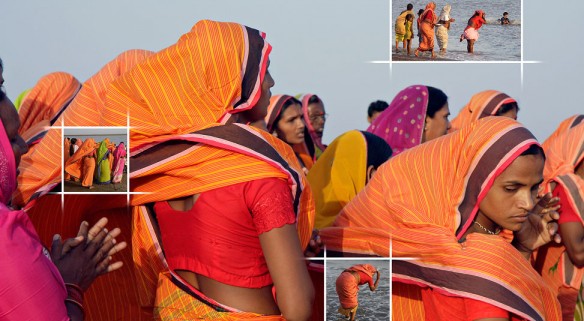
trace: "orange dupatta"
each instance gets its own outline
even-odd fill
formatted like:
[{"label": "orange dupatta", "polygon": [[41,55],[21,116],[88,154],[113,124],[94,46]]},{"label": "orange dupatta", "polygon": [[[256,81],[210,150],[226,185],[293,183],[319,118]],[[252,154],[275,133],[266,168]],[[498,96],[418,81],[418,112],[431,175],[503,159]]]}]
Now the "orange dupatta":
[{"label": "orange dupatta", "polygon": [[559,318],[559,305],[552,291],[519,252],[501,236],[471,233],[462,244],[458,240],[470,226],[478,210],[478,205],[485,196],[496,177],[517,157],[532,144],[537,144],[531,133],[514,120],[501,117],[487,117],[464,127],[460,130],[403,152],[382,165],[363,191],[344,208],[332,227],[320,230],[320,235],[328,249],[343,252],[384,256],[389,256],[391,243],[393,257],[414,257],[420,260],[393,262],[393,300],[392,313],[395,320],[424,320],[423,304],[418,299],[421,287],[430,287],[443,293],[484,301],[531,320],[555,320]]},{"label": "orange dupatta", "polygon": [[[560,185],[566,192],[566,200],[561,201],[570,204],[580,216],[580,220],[584,225],[584,180],[574,173],[576,166],[584,160],[584,115],[575,115],[562,122],[558,129],[542,144],[545,150],[546,158],[543,187],[544,192],[552,192],[552,184]],[[568,312],[573,316],[575,307],[584,277],[584,268],[573,267],[572,277],[569,283],[566,282],[566,264],[565,245],[549,244],[539,249],[536,256],[535,267],[541,274],[544,279],[554,290],[558,291],[558,297],[563,305],[566,301],[566,305],[561,307],[564,313]]]},{"label": "orange dupatta", "polygon": [[478,119],[489,116],[494,116],[502,105],[509,103],[517,101],[504,93],[494,90],[486,90],[472,96],[469,102],[463,107],[455,118],[451,122],[451,128],[449,132],[455,131],[467,124]]},{"label": "orange dupatta", "polygon": [[132,241],[135,266],[138,272],[142,307],[154,307],[157,319],[170,320],[178,316],[218,318],[226,320],[251,317],[259,320],[280,319],[282,316],[264,316],[236,311],[207,298],[168,270],[156,233],[145,204],[196,194],[220,187],[261,178],[274,177],[288,181],[297,211],[297,227],[302,246],[306,247],[312,232],[314,209],[310,191],[292,149],[286,144],[266,132],[239,124],[223,125],[231,114],[253,108],[258,101],[271,47],[264,39],[265,35],[259,31],[234,23],[223,23],[205,20],[199,22],[175,44],[152,56],[112,83],[108,90],[102,125],[125,125],[128,115],[130,119],[131,191],[145,193],[132,196],[133,214],[133,234]]},{"label": "orange dupatta", "polygon": [[64,72],[54,72],[41,78],[26,96],[19,110],[19,116],[21,124],[19,129],[19,133],[29,146],[39,141],[46,133],[49,127],[53,124],[74,98],[81,88],[81,84],[76,78],[69,74]]}]

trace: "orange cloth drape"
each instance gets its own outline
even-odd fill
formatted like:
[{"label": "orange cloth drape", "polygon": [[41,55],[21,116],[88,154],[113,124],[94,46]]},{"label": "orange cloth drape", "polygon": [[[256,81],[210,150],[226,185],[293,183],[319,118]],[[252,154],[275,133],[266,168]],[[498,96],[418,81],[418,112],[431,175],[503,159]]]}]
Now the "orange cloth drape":
[{"label": "orange cloth drape", "polygon": [[[164,318],[164,306],[178,289],[168,281],[167,269],[144,204],[196,194],[212,189],[261,178],[274,177],[289,181],[293,195],[298,195],[298,232],[302,245],[306,247],[312,231],[314,210],[310,191],[292,149],[286,144],[266,132],[243,125],[222,125],[230,114],[252,108],[259,100],[261,84],[267,68],[267,58],[272,46],[263,40],[264,34],[236,23],[222,23],[204,20],[199,22],[175,44],[140,63],[132,70],[114,81],[108,89],[105,108],[101,125],[122,126],[130,119],[131,188],[133,192],[147,192],[132,196],[133,214],[133,251],[136,270],[139,271],[140,303],[143,307],[156,307],[157,318]],[[197,303],[193,296],[182,296],[181,307]],[[245,145],[251,140],[264,147],[256,149]],[[243,142],[234,142],[241,137]],[[165,289],[167,283],[172,289]]]},{"label": "orange cloth drape", "polygon": [[82,178],[82,173],[83,161],[84,157],[94,152],[98,144],[91,138],[87,138],[83,143],[81,147],[69,158],[65,164],[65,171],[74,177],[78,178]]},{"label": "orange cloth drape", "polygon": [[93,76],[83,83],[83,87],[68,108],[63,114],[64,126],[99,126],[102,112],[105,107],[105,98],[108,85],[117,78],[133,68],[135,65],[154,54],[154,52],[138,49],[124,51],[102,68]]},{"label": "orange cloth drape", "polygon": [[[478,204],[483,199],[495,178],[524,150],[537,143],[530,132],[513,120],[502,117],[486,117],[455,132],[404,152],[382,165],[363,191],[346,206],[331,227],[320,230],[320,235],[328,249],[343,252],[385,256],[390,256],[390,244],[393,257],[417,257],[417,261],[393,261],[393,302],[392,311],[394,320],[424,320],[423,307],[419,298],[420,287],[429,286],[455,296],[468,297],[488,302],[531,320],[557,320],[559,315],[559,305],[552,291],[524,258],[501,236],[470,233],[462,244],[458,241],[471,225],[478,210]],[[413,314],[407,311],[418,311]]]},{"label": "orange cloth drape", "polygon": [[81,83],[76,78],[69,74],[64,72],[54,72],[41,78],[26,96],[19,110],[19,116],[21,124],[18,132],[29,145],[40,139],[39,135],[46,131],[56,120],[75,97],[81,87]]},{"label": "orange cloth drape", "polygon": [[[576,166],[584,160],[584,115],[575,115],[564,121],[559,127],[542,145],[545,151],[546,159],[544,173],[543,192],[552,192],[552,184],[557,184],[566,191],[566,199],[562,199],[561,203],[570,204],[580,216],[580,220],[584,225],[584,180],[574,173]],[[566,264],[574,265],[568,262],[569,258],[565,254],[566,250],[564,245],[550,244],[538,250],[535,266],[547,283],[557,292],[564,314],[569,313],[573,315],[584,276],[584,268],[573,267],[572,279],[567,283],[565,275]],[[581,307],[584,302],[577,302]]]},{"label": "orange cloth drape", "polygon": [[451,127],[450,132],[456,131],[465,125],[471,122],[487,116],[494,116],[503,104],[511,103],[517,101],[506,94],[495,90],[485,90],[472,96],[469,102],[463,107],[455,118],[451,122]]}]

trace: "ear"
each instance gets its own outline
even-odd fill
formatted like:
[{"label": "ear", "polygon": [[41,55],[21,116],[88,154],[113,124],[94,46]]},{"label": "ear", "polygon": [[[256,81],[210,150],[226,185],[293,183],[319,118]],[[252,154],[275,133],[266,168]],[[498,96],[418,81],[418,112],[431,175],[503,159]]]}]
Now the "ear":
[{"label": "ear", "polygon": [[367,119],[367,120],[370,125],[372,121],[370,116],[368,116]]},{"label": "ear", "polygon": [[366,170],[366,185],[377,171],[374,167],[373,165],[369,165]]}]

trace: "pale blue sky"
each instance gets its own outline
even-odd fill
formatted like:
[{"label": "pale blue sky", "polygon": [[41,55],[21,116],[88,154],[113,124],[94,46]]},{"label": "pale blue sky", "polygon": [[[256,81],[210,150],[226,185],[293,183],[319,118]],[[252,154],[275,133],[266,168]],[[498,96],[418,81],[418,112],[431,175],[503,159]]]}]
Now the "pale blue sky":
[{"label": "pale blue sky", "polygon": [[341,133],[354,128],[363,129],[367,128],[366,109],[370,102],[379,99],[390,101],[397,92],[409,85],[419,83],[442,88],[450,98],[451,113],[456,114],[475,92],[487,89],[502,90],[519,100],[521,108],[519,118],[540,139],[546,138],[562,120],[575,113],[584,113],[582,103],[574,99],[581,90],[583,63],[579,57],[583,46],[576,43],[574,28],[583,28],[578,16],[584,7],[584,2],[573,0],[563,1],[561,13],[551,11],[548,1],[525,1],[523,21],[524,35],[524,60],[541,61],[541,64],[524,64],[523,87],[521,81],[521,66],[517,64],[412,64],[390,65],[367,63],[374,60],[388,60],[390,44],[390,2],[383,0],[329,0],[307,1],[227,0],[186,1],[120,0],[83,1],[65,0],[45,1],[37,0],[4,1],[0,13],[0,55],[5,65],[4,76],[9,97],[14,98],[23,90],[32,86],[42,76],[53,71],[67,71],[83,82],[123,50],[138,48],[157,51],[173,43],[197,21],[203,19],[239,22],[264,31],[273,47],[270,70],[276,81],[272,94],[314,92],[323,99],[330,118],[325,129],[324,141],[328,142]]}]

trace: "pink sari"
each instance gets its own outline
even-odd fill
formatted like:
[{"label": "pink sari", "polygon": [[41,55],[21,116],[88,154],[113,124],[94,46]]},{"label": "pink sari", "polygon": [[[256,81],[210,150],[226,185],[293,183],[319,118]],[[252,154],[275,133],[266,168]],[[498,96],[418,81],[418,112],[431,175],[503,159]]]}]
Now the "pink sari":
[{"label": "pink sari", "polygon": [[424,126],[429,97],[427,87],[422,85],[413,85],[399,92],[387,108],[374,121],[366,131],[376,135],[384,139],[392,149],[394,157],[406,150],[421,144]]},{"label": "pink sari", "polygon": [[44,250],[37,234],[26,213],[21,210],[14,211],[6,205],[12,193],[16,188],[16,167],[14,155],[4,127],[0,120],[0,170],[3,174],[0,179],[0,258],[0,319],[5,320],[69,320],[64,302],[67,296],[65,285],[56,267],[47,256],[48,252]]},{"label": "pink sari", "polygon": [[116,183],[116,184],[121,182],[123,175],[124,166],[125,164],[126,150],[123,142],[118,145],[113,153],[114,160],[113,163],[113,168],[112,183]]}]

